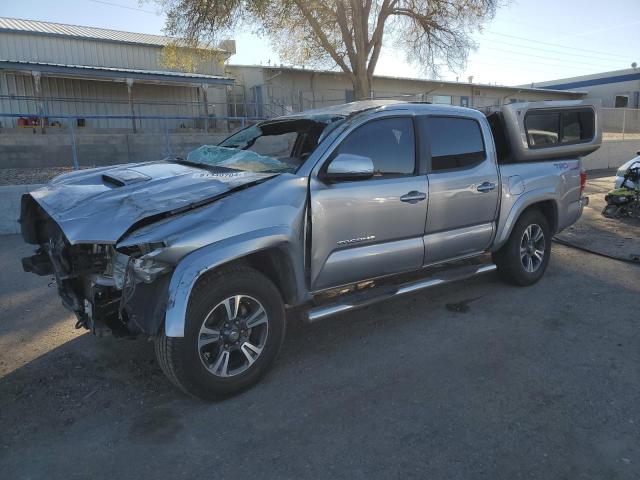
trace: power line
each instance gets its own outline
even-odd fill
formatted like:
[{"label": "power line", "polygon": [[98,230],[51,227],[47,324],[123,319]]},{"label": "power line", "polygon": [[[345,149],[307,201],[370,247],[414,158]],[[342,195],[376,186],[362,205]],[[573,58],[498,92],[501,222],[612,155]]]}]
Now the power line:
[{"label": "power line", "polygon": [[487,32],[487,33],[500,36],[509,38],[513,38],[530,42],[534,42],[539,44],[548,45],[561,48],[587,52],[588,53],[598,53],[609,56],[613,56],[628,59],[627,55],[613,54],[608,52],[598,51],[587,49],[580,48],[576,47],[571,47],[559,44],[550,42],[546,42],[528,38],[495,32]]},{"label": "power line", "polygon": [[[553,68],[579,68],[584,65],[601,69],[614,69],[615,67],[602,64],[597,64],[557,58],[553,58],[548,56],[544,56],[509,50],[486,46],[484,47],[479,47],[482,49],[492,50],[517,55],[520,62],[526,62],[526,64],[532,63],[550,67]],[[386,49],[400,53],[404,53],[401,49],[390,47],[383,47]],[[540,58],[548,62],[542,62],[534,60],[529,60],[530,57],[535,58]],[[562,64],[554,63],[549,63],[549,60],[559,62],[563,62]],[[520,48],[529,48],[523,46]]]},{"label": "power line", "polygon": [[[566,55],[576,57],[586,58],[596,60],[606,60],[603,58],[598,58],[593,56],[593,54],[589,55],[580,54],[571,52],[562,52],[557,50],[551,49],[540,48],[526,45],[514,44],[509,44],[510,47],[525,48],[529,50],[533,50],[553,53],[562,55]],[[484,41],[495,43],[502,45],[504,42],[499,40],[485,39]],[[625,58],[628,60],[631,60],[631,56]]]},{"label": "power line", "polygon": [[591,30],[589,31],[581,32],[574,34],[566,34],[562,36],[587,36],[596,33],[604,32],[608,31],[615,30],[629,26],[640,24],[640,20],[631,22],[608,27]]},{"label": "power line", "polygon": [[147,13],[152,14],[158,16],[157,12],[155,12],[135,7],[128,6],[103,0],[88,0],[91,1],[91,2],[121,8],[131,10]]},{"label": "power line", "polygon": [[483,47],[490,50],[514,54],[524,57],[539,58],[546,60],[562,61],[562,62],[571,64],[591,66],[602,68],[615,68],[613,67],[607,67],[602,64],[596,64],[587,62],[583,62],[578,60],[567,60],[555,58],[550,58],[546,56],[532,54],[528,54],[521,52],[493,47]]}]

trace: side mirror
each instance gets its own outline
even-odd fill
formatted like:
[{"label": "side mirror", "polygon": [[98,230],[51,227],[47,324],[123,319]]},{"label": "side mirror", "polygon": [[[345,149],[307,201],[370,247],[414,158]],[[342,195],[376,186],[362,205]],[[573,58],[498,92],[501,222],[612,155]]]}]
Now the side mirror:
[{"label": "side mirror", "polygon": [[369,179],[374,176],[374,168],[373,161],[368,157],[350,154],[342,153],[336,156],[330,163],[323,177],[330,181],[349,181]]}]

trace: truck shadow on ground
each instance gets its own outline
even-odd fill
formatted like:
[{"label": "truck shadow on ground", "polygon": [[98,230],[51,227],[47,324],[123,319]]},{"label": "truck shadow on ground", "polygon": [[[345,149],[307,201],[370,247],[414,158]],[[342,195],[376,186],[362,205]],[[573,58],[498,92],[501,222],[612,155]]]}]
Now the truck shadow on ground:
[{"label": "truck shadow on ground", "polygon": [[[131,436],[153,438],[158,441],[167,441],[181,429],[180,423],[165,406],[172,405],[180,409],[205,407],[210,404],[189,397],[172,386],[164,376],[156,362],[153,342],[142,339],[129,340],[109,337],[99,338],[87,332],[51,350],[0,379],[0,424],[5,435],[4,441],[10,444],[46,432],[61,432],[98,412],[107,417],[112,416],[130,420]],[[444,297],[425,298],[418,296],[395,300],[384,306],[366,309],[324,321],[317,325],[304,325],[298,315],[289,315],[287,336],[280,357],[273,372],[263,381],[268,384],[295,381],[296,371],[302,365],[312,375],[323,375],[319,370],[332,368],[318,362],[318,358],[348,347],[350,343],[362,345],[369,341],[376,342],[376,328],[404,329],[419,321],[425,328],[445,310],[446,298],[464,304],[469,298],[444,290]],[[259,386],[238,396],[217,403],[238,401],[233,399],[264,394],[265,390]],[[150,414],[137,417],[141,405]]]},{"label": "truck shadow on ground", "polygon": [[[604,275],[592,265],[576,262],[576,254],[562,250],[573,259],[559,257],[551,265],[545,280],[527,289],[504,286],[493,273],[471,281],[387,302],[306,327],[292,317],[281,356],[273,371],[258,386],[226,401],[207,403],[188,397],[168,384],[155,361],[152,343],[144,340],[120,340],[83,335],[65,343],[0,379],[0,445],[5,451],[58,452],[84,444],[126,449],[129,444],[174,445],[211,421],[223,432],[252,425],[251,411],[267,411],[266,417],[257,417],[256,434],[272,440],[287,419],[295,418],[303,425],[314,417],[320,432],[357,429],[360,423],[371,422],[407,440],[415,429],[415,441],[403,440],[405,448],[417,448],[461,418],[464,429],[455,433],[461,439],[470,427],[478,435],[487,436],[485,421],[504,429],[514,419],[525,424],[524,430],[545,432],[545,444],[564,446],[572,421],[588,430],[590,436],[612,436],[609,415],[606,405],[615,397],[631,413],[634,388],[626,380],[637,366],[637,356],[629,355],[638,345],[629,335],[635,328],[629,309],[638,289],[620,280],[626,271]],[[246,439],[224,438],[211,431],[210,445],[238,449]],[[580,465],[614,460],[576,450]],[[615,294],[616,301],[608,306],[611,315],[603,320],[592,312],[601,311],[603,296]],[[309,441],[303,427],[288,426],[291,430]],[[390,419],[408,418],[410,422],[391,426]],[[465,304],[470,310],[449,309],[445,305]],[[384,409],[390,400],[396,401],[396,408]],[[583,291],[578,305],[573,291]],[[490,444],[501,443],[495,431]],[[387,416],[370,416],[380,408]],[[582,438],[572,448],[588,445]],[[516,455],[526,458],[525,451],[514,451]],[[53,448],[45,440],[55,438]],[[268,451],[268,441],[259,448]],[[478,436],[473,445],[483,444]],[[320,428],[329,421],[330,429]],[[331,444],[330,435],[322,441]]]}]

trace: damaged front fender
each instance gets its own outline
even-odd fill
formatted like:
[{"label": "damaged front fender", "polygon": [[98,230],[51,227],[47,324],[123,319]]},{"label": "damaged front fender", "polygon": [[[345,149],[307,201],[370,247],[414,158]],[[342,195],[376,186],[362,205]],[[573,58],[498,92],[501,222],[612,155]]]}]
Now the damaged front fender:
[{"label": "damaged front fender", "polygon": [[[242,258],[254,253],[274,248],[282,248],[291,259],[291,266],[297,292],[306,292],[303,264],[295,259],[302,258],[301,244],[293,240],[296,236],[289,227],[279,226],[254,231],[218,242],[199,249],[186,256],[177,266],[172,275],[169,285],[167,307],[165,315],[165,335],[169,337],[184,337],[185,331],[185,322],[189,298],[192,290],[198,279],[208,272],[220,266]],[[297,299],[301,302],[307,299]]]}]

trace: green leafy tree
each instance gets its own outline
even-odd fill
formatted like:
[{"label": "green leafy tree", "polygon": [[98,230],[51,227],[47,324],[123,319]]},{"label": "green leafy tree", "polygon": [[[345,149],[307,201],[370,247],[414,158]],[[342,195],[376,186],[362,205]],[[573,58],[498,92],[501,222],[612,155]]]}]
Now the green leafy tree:
[{"label": "green leafy tree", "polygon": [[339,67],[352,82],[356,98],[362,99],[370,97],[372,77],[385,41],[404,53],[409,61],[418,65],[426,72],[436,75],[443,65],[455,71],[465,65],[469,50],[475,47],[471,34],[494,16],[500,0],[160,0],[167,13],[166,33],[184,39],[192,45],[214,45],[220,39],[242,29],[250,29],[268,38],[283,61],[296,65],[308,65],[314,67]]}]

